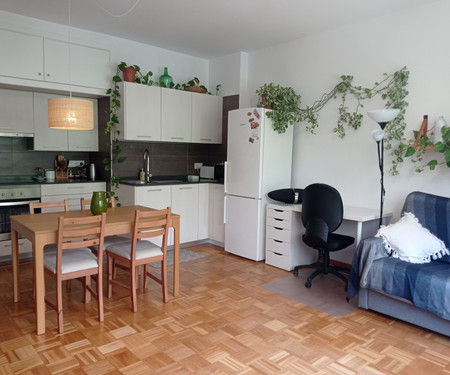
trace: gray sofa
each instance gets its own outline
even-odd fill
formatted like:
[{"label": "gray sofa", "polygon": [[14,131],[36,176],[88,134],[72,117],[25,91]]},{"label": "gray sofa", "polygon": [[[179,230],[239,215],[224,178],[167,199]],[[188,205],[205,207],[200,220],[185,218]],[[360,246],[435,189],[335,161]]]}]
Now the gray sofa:
[{"label": "gray sofa", "polygon": [[[358,306],[365,309],[370,309],[401,320],[450,336],[450,256],[448,255],[428,263],[420,264],[411,263],[389,256],[382,239],[378,237],[373,237],[361,241],[353,259],[349,280],[347,295],[348,300],[359,294]],[[402,212],[412,212],[417,218],[420,224],[444,242],[447,248],[450,249],[450,198],[442,197],[421,192],[413,192],[408,195],[403,206]]]}]

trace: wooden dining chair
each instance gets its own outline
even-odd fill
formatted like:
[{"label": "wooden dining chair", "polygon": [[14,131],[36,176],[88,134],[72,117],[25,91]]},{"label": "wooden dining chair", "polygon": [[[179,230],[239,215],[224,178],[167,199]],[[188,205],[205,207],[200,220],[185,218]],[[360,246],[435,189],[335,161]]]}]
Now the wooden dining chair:
[{"label": "wooden dining chair", "polygon": [[69,207],[67,198],[63,201],[49,202],[29,202],[29,208],[30,214],[36,214],[35,210],[38,209],[50,209],[45,211],[49,212],[52,211],[52,212],[59,211],[65,211],[65,212],[69,211]]},{"label": "wooden dining chair", "polygon": [[[62,284],[64,280],[78,279],[82,282],[85,296],[85,302],[89,301],[87,292],[97,299],[98,307],[98,318],[101,323],[104,319],[103,304],[103,280],[102,275],[103,253],[104,230],[106,221],[106,214],[98,215],[85,217],[67,218],[60,216],[58,222],[58,236],[57,249],[56,253],[44,253],[44,271],[56,279],[56,303],[52,301],[46,296],[45,301],[49,306],[56,310],[58,322],[58,332],[62,334],[64,330],[63,319]],[[90,278],[93,274],[96,276],[96,291],[91,287]],[[98,245],[98,257],[88,247]]]},{"label": "wooden dining chair", "polygon": [[[146,288],[147,277],[152,278],[162,286],[163,303],[167,302],[167,245],[168,227],[172,208],[168,207],[166,209],[147,211],[136,210],[131,241],[120,243],[105,247],[108,263],[107,274],[108,278],[107,283],[107,294],[108,298],[112,298],[112,285],[121,287],[129,291],[131,296],[131,308],[133,312],[137,312],[137,298],[136,291],[137,287],[136,276],[136,269],[143,264],[143,287]],[[130,273],[129,284],[122,283],[115,278],[115,266],[116,262],[126,265]],[[154,262],[161,262],[161,276],[159,277],[150,272],[147,265]],[[159,237],[162,236],[162,246],[160,247],[145,239]]]},{"label": "wooden dining chair", "polygon": [[[131,240],[131,236],[127,235],[114,235],[110,236],[106,236],[104,239],[104,245],[105,247],[118,243],[129,241]],[[82,212],[83,211],[90,209],[91,199],[80,198],[80,203]],[[115,207],[115,200],[114,196],[110,196],[109,201],[109,207]],[[97,250],[97,246],[92,246],[91,248],[95,254]]]}]

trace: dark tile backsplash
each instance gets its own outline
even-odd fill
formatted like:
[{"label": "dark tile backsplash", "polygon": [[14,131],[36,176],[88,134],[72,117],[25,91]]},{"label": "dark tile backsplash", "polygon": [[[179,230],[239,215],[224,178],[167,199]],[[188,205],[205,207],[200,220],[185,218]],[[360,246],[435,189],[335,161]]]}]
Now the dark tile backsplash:
[{"label": "dark tile backsplash", "polygon": [[0,175],[33,175],[36,168],[53,169],[54,161],[59,154],[63,154],[68,159],[84,160],[89,163],[89,153],[85,152],[67,152],[45,151],[36,151],[32,150],[33,138],[7,137],[0,137]]},{"label": "dark tile backsplash", "polygon": [[[146,148],[150,153],[150,165],[151,173],[156,176],[182,175],[195,174],[194,163],[200,162],[207,166],[226,161],[227,139],[227,115],[229,110],[239,107],[239,95],[223,97],[223,143],[219,145],[193,144],[189,143],[129,142],[120,142],[122,150],[121,155],[127,158],[124,163],[114,165],[115,174],[124,177],[138,176],[139,169],[144,167],[143,155]],[[107,179],[109,173],[104,170],[102,160],[109,156],[108,139],[103,130],[108,118],[105,112],[109,107],[109,98],[98,99],[99,111],[99,144],[100,152],[96,153],[81,152],[31,151],[29,143],[33,139],[27,138],[0,137],[0,175],[32,175],[36,167],[53,169],[53,162],[58,154],[63,154],[68,159],[84,160],[88,163],[95,163],[97,167],[97,177]]]}]

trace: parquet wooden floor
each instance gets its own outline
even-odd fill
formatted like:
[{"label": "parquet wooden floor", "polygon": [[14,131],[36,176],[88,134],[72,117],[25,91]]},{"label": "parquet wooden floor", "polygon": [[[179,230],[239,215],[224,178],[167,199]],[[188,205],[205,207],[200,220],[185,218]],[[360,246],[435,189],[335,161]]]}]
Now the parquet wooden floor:
[{"label": "parquet wooden floor", "polygon": [[61,336],[57,332],[56,315],[52,310],[47,312],[47,334],[35,336],[30,263],[21,266],[22,301],[17,304],[12,303],[11,270],[8,266],[0,269],[0,374],[206,374],[365,374],[369,375],[390,374],[450,374],[450,338],[368,311],[357,310],[342,318],[334,317],[262,289],[260,285],[288,275],[286,271],[233,256],[212,245],[201,245],[190,248],[207,256],[194,261],[181,263],[181,295],[163,305],[159,286],[151,284],[149,291],[139,290],[138,312],[133,314],[130,310],[129,297],[117,288],[112,299],[105,299],[105,322],[99,323],[96,317],[96,303],[82,304],[81,288],[74,282],[64,303],[65,332]]}]

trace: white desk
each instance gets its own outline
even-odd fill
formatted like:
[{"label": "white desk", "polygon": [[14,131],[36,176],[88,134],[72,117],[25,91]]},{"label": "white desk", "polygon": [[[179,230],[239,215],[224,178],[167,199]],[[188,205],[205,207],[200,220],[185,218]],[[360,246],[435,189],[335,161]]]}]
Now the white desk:
[{"label": "white desk", "polygon": [[[304,228],[301,219],[301,205],[275,204],[268,204],[266,214],[266,263],[288,270],[292,270],[296,265],[312,263],[317,260],[317,251],[304,244],[301,238],[304,232]],[[361,208],[348,206],[344,206],[344,211],[343,222],[336,232],[337,233],[349,235],[355,237],[355,242],[352,246],[337,252],[331,254],[331,259],[344,263],[351,264],[354,252],[360,241],[365,238],[373,236],[377,232],[379,225],[379,211],[375,209]],[[386,211],[383,215],[383,224],[388,224],[393,214]]]}]

